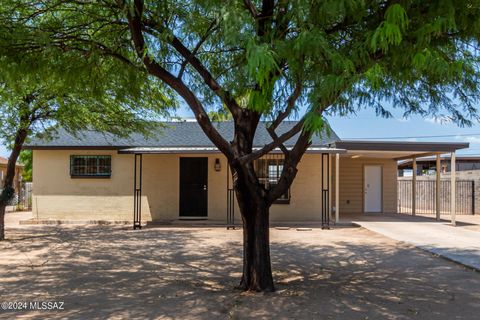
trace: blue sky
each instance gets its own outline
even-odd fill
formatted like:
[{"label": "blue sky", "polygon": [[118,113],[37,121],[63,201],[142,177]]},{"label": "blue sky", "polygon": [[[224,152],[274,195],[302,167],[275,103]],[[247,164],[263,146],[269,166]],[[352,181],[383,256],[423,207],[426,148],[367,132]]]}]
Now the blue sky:
[{"label": "blue sky", "polygon": [[[452,137],[438,138],[407,138],[401,140],[414,141],[437,141],[470,142],[470,149],[458,151],[458,154],[480,155],[480,125],[478,123],[471,127],[461,128],[451,123],[441,123],[431,118],[424,118],[417,116],[408,119],[404,119],[398,114],[396,118],[386,119],[380,118],[376,116],[373,110],[362,110],[358,114],[347,117],[333,117],[329,118],[330,124],[335,131],[342,139],[361,138],[383,138],[387,141],[389,137],[414,137],[438,135],[452,135]],[[193,115],[185,107],[179,110],[179,115],[183,117],[192,117]],[[0,146],[0,156],[8,156],[8,152],[4,146]]]},{"label": "blue sky", "polygon": [[[356,114],[353,114],[348,117],[328,117],[329,121],[333,129],[341,139],[376,138],[384,138],[384,140],[406,141],[441,142],[466,142],[470,143],[470,149],[458,151],[458,154],[480,155],[480,123],[476,123],[474,126],[461,128],[454,124],[446,122],[442,122],[431,118],[424,118],[419,116],[415,116],[407,119],[402,118],[400,113],[395,114],[395,110],[389,110],[394,114],[395,118],[386,119],[376,116],[374,110],[363,109]],[[417,138],[395,139],[388,139],[388,137],[410,137],[433,136],[443,136],[446,135],[452,135],[452,137],[432,138]],[[185,117],[193,117],[193,114],[185,108],[179,111],[179,115]]]},{"label": "blue sky", "polygon": [[[454,124],[446,122],[442,122],[432,118],[424,118],[417,115],[406,120],[400,116],[395,118],[388,119],[378,118],[373,110],[363,110],[356,115],[352,115],[346,118],[334,117],[330,118],[329,120],[332,127],[342,139],[362,138],[366,139],[373,138],[381,138],[385,140],[406,141],[441,142],[445,141],[454,142],[466,142],[470,143],[470,148],[465,150],[460,150],[458,154],[480,155],[480,124],[476,123],[471,127],[465,127],[461,128]],[[452,135],[452,137],[436,137],[420,138],[423,136],[444,136],[447,135]],[[402,139],[389,139],[389,137],[410,137]]]}]

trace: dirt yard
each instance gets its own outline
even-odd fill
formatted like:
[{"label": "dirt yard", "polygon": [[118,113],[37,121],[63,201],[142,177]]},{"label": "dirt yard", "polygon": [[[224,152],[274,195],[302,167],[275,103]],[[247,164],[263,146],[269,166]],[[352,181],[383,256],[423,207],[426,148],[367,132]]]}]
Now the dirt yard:
[{"label": "dirt yard", "polygon": [[271,230],[273,267],[277,291],[271,294],[243,293],[233,289],[239,280],[241,268],[241,230],[228,231],[223,228],[152,228],[134,231],[125,226],[47,226],[11,227],[7,229],[8,240],[0,244],[0,301],[64,301],[64,311],[0,311],[0,317],[11,319],[21,315],[26,318],[131,319],[335,319],[477,319],[480,312],[480,273],[469,270],[461,266],[360,228],[342,228],[326,231]]}]

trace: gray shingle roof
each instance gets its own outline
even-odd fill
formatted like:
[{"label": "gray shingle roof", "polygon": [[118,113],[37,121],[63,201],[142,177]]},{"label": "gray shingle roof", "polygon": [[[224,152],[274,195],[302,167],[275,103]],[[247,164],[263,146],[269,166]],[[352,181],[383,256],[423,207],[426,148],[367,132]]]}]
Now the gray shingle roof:
[{"label": "gray shingle roof", "polygon": [[[39,148],[86,148],[90,147],[95,148],[105,147],[112,148],[141,147],[214,147],[213,144],[203,132],[197,122],[164,122],[165,127],[159,126],[160,128],[146,137],[141,134],[135,133],[126,138],[119,137],[112,134],[89,130],[86,130],[73,135],[61,129],[56,132],[51,139],[34,139],[27,144],[26,148],[34,149]],[[340,140],[334,131],[332,129],[329,134],[325,131],[325,133],[320,135],[314,135],[312,143],[312,147],[319,147]],[[254,141],[254,147],[260,147],[272,141],[265,127],[261,123],[258,127]],[[233,122],[219,122],[214,124],[221,135],[229,141],[233,140],[233,135],[234,129]],[[285,121],[276,130],[279,135],[287,131],[295,125],[297,121]],[[296,140],[296,136],[285,143],[287,147],[292,146]]]}]

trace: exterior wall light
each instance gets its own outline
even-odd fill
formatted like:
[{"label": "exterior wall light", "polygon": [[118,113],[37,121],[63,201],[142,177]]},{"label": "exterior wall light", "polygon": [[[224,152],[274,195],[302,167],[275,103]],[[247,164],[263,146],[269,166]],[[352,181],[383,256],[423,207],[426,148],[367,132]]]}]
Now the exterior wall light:
[{"label": "exterior wall light", "polygon": [[215,159],[214,167],[215,171],[219,172],[220,170],[221,172],[221,166],[220,159],[218,158]]}]

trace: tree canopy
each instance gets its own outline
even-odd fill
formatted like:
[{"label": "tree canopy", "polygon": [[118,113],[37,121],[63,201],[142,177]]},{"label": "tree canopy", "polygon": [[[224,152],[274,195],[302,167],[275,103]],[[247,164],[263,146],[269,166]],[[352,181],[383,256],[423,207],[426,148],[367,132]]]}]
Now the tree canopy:
[{"label": "tree canopy", "polygon": [[[14,38],[3,33],[0,42],[0,110],[0,141],[11,150],[0,196],[0,240],[4,240],[4,214],[6,205],[14,195],[13,179],[15,174],[15,165],[25,142],[35,136],[49,137],[60,127],[68,132],[75,134],[86,129],[113,133],[119,136],[124,136],[134,131],[147,135],[150,128],[155,125],[160,116],[168,115],[167,106],[173,106],[174,102],[159,88],[142,73],[132,67],[115,68],[117,61],[109,57],[91,55],[73,56],[68,54],[60,54],[59,49],[22,52],[16,52]],[[31,153],[23,153],[28,165],[26,175],[31,175]]]},{"label": "tree canopy", "polygon": [[[436,115],[443,113],[458,123],[465,124],[476,117],[474,105],[477,98],[479,1],[367,1],[363,0],[313,1],[148,1],[142,2],[141,31],[143,35],[143,56],[138,56],[129,31],[128,18],[135,10],[135,1],[30,1],[8,0],[2,3],[2,34],[16,42],[8,49],[26,53],[33,52],[42,47],[56,48],[55,56],[68,54],[78,62],[71,65],[70,81],[75,82],[78,73],[93,71],[78,58],[98,55],[114,57],[125,64],[143,68],[142,58],[146,57],[183,82],[207,108],[224,104],[250,108],[272,119],[288,106],[288,100],[298,96],[293,110],[306,110],[312,124],[318,123],[318,107],[327,112],[344,114],[354,111],[360,106],[374,107],[381,116],[390,114],[383,106],[385,101],[391,101],[395,107],[402,107],[407,114],[416,113]],[[126,87],[131,87],[136,78],[130,76],[122,78]],[[111,66],[112,75],[123,72],[124,65]],[[261,9],[271,2],[268,13]],[[93,73],[90,81],[96,81]]]},{"label": "tree canopy", "polygon": [[23,164],[22,176],[22,180],[26,182],[31,182],[32,180],[33,159],[32,157],[33,155],[31,150],[24,150],[20,153],[19,157],[19,161],[22,166]]},{"label": "tree canopy", "polygon": [[[82,57],[62,56],[51,50],[35,54],[5,52],[0,59],[1,72],[0,77],[0,113],[3,121],[0,126],[0,138],[9,145],[12,141],[13,134],[21,123],[22,113],[31,112],[31,124],[29,136],[37,134],[45,134],[60,127],[72,132],[88,128],[124,135],[132,131],[146,132],[149,122],[168,114],[167,105],[171,106],[172,102],[163,92],[155,87],[155,83],[146,80],[144,74],[132,72],[131,68],[113,69],[116,61],[97,57]],[[27,104],[36,105],[31,107],[28,111]],[[12,44],[8,42],[1,42],[7,46]]]},{"label": "tree canopy", "polygon": [[[176,100],[183,100],[192,111],[204,132],[225,156],[236,175],[235,190],[244,221],[245,247],[242,287],[255,290],[273,290],[268,247],[268,208],[292,183],[296,175],[298,163],[309,146],[311,135],[325,127],[325,114],[347,115],[362,107],[374,108],[379,116],[390,116],[387,101],[407,115],[414,114],[441,116],[461,125],[468,125],[477,120],[479,62],[480,4],[479,0],[330,0],[326,1],[282,0],[205,0],[179,1],[105,0],[99,1],[57,0],[4,0],[0,8],[0,48],[16,56],[47,54],[51,57],[71,57],[74,70],[72,82],[77,80],[75,72],[86,73],[96,69],[84,62],[96,56],[111,62],[111,76],[122,84],[118,88],[132,88],[141,76],[148,78],[159,91]],[[252,162],[276,148],[282,149],[285,159],[281,176],[274,188],[267,190],[260,184]],[[212,125],[208,111],[226,109],[236,126],[233,141],[228,141]],[[266,125],[273,141],[258,150],[252,149],[256,128],[260,125]],[[281,122],[292,117],[300,120],[288,131],[280,134],[276,130]],[[295,146],[289,150],[283,144],[293,137],[297,137]],[[103,90],[116,90],[107,84]],[[126,75],[123,70],[138,70]]]}]

